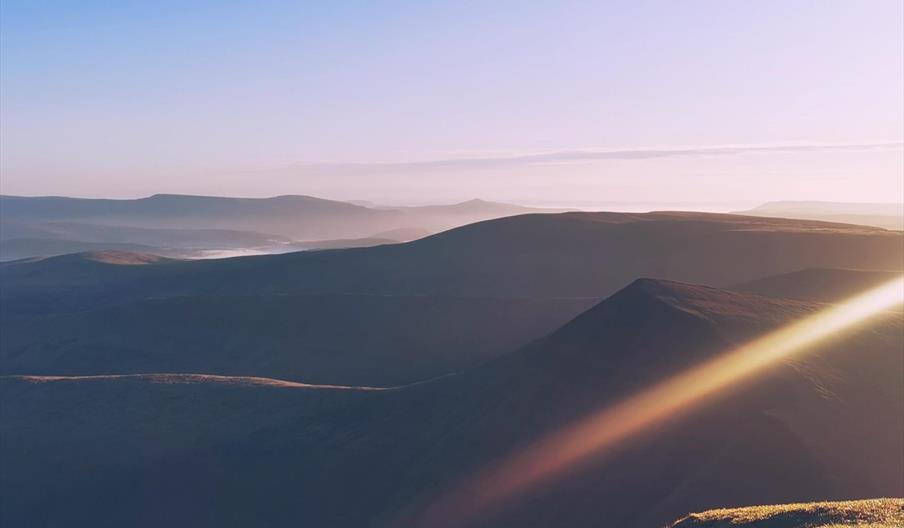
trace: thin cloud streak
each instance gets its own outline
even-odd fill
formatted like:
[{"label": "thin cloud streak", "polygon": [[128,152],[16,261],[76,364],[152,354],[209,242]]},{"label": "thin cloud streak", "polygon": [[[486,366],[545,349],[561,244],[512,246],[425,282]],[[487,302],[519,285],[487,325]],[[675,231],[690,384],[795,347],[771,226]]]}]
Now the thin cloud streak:
[{"label": "thin cloud streak", "polygon": [[458,158],[405,162],[343,163],[317,163],[292,165],[274,170],[297,172],[303,174],[389,174],[424,173],[444,171],[475,171],[514,168],[535,165],[614,160],[647,160],[678,157],[703,156],[726,156],[750,153],[789,153],[898,150],[904,148],[904,142],[888,142],[884,143],[841,144],[791,144],[679,147],[666,147],[611,150],[571,150],[537,154],[507,156]]}]

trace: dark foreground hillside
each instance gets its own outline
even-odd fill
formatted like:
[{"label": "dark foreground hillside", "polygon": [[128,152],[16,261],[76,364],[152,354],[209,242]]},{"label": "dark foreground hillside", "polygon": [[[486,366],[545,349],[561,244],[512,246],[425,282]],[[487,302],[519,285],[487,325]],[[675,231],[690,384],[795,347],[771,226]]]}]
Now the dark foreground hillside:
[{"label": "dark foreground hillside", "polygon": [[362,526],[599,527],[601,519],[614,526],[662,526],[687,513],[732,504],[762,504],[904,494],[904,393],[901,313],[887,313],[846,338],[776,364],[770,371],[652,429],[528,493],[487,509],[469,511],[459,519],[437,517],[433,505],[452,490],[467,488],[480,469],[536,439],[759,334],[820,309],[821,305],[762,297],[664,281],[637,281],[537,342],[466,373],[395,390],[302,385],[257,379],[195,376],[5,377],[0,384],[2,526]]}]

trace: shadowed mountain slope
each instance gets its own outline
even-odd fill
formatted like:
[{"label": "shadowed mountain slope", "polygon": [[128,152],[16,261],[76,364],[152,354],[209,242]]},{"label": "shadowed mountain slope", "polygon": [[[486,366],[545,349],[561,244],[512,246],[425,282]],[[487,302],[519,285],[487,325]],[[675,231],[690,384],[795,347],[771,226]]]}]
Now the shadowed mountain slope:
[{"label": "shadowed mountain slope", "polygon": [[[817,305],[663,281],[642,280],[633,283],[543,339],[467,373],[389,391],[341,390],[191,379],[189,383],[137,376],[71,379],[15,377],[2,379],[0,491],[7,500],[1,514],[4,525],[48,526],[65,521],[68,526],[189,524],[195,526],[442,526],[420,515],[424,506],[470,480],[477,471],[527,443],[761,333],[821,309]],[[654,428],[532,493],[471,518],[468,526],[521,527],[565,526],[595,528],[601,519],[618,527],[661,526],[690,511],[700,511],[727,504],[758,504],[865,496],[892,496],[904,494],[902,356],[901,313],[887,313],[856,333],[775,365],[768,372]]]},{"label": "shadowed mountain slope", "polygon": [[66,313],[21,316],[10,315],[0,318],[0,374],[78,375],[171,372],[264,376],[318,383],[397,385],[430,378],[474,366],[545,335],[594,303],[593,299],[513,299],[315,294],[290,295],[193,296],[143,300],[116,306]]},{"label": "shadowed mountain slope", "polygon": [[[593,461],[586,462],[566,476],[508,504],[473,526],[593,526],[601,517],[616,526],[660,526],[686,512],[726,505],[865,496],[897,496],[904,493],[904,382],[897,373],[903,368],[904,326],[900,313],[888,313],[860,332],[800,356],[787,359],[754,380],[732,387],[718,398],[709,398],[696,412],[681,414]],[[498,433],[496,439],[481,438],[478,468],[510,452],[526,438],[536,438],[569,424],[760,334],[818,310],[821,306],[663,281],[641,280],[622,290],[546,338],[471,375],[483,387],[492,386],[482,400],[501,399],[496,415],[481,425]],[[453,447],[459,443],[469,444],[466,437],[451,435],[437,451],[454,466],[469,467],[472,453]],[[420,480],[420,484],[451,481],[448,475],[433,474]],[[465,487],[477,470],[465,471]],[[459,460],[451,453],[464,453]]]}]

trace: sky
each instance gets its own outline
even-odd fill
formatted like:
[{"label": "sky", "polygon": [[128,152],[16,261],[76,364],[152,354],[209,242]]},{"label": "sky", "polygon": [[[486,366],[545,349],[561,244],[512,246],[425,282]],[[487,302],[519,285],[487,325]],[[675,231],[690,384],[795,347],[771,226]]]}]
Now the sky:
[{"label": "sky", "polygon": [[3,0],[0,4],[0,191],[5,194],[128,198],[163,193],[257,196],[296,194],[397,203],[449,202],[474,198],[552,205],[586,205],[616,202],[750,205],[779,199],[888,202],[904,200],[904,4],[900,0],[610,1],[377,2],[213,1]]}]

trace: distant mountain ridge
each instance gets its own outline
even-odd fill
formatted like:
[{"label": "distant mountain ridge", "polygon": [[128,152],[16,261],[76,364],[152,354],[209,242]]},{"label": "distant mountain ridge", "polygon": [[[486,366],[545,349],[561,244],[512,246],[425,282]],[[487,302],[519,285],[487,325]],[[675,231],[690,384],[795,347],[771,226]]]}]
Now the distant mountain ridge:
[{"label": "distant mountain ridge", "polygon": [[35,256],[60,255],[65,248],[104,249],[124,249],[124,243],[146,246],[168,256],[199,256],[201,250],[230,249],[252,249],[264,253],[281,253],[292,249],[294,245],[329,240],[335,247],[360,247],[362,240],[375,238],[405,241],[469,223],[516,214],[555,211],[476,200],[446,205],[409,207],[368,206],[301,195],[289,195],[266,198],[241,198],[164,194],[158,194],[137,199],[90,199],[84,198],[0,196],[0,238],[4,243],[0,248],[0,259],[7,260]]},{"label": "distant mountain ridge", "polygon": [[241,198],[162,194],[157,194],[149,197],[129,200],[50,197],[26,197],[0,196],[0,220],[36,223],[59,222],[73,222],[153,228],[232,229],[270,233],[295,239],[316,238],[344,238],[362,222],[370,222],[377,230],[395,225],[396,213],[372,209],[343,202],[300,195],[291,195],[268,198]]},{"label": "distant mountain ridge", "polygon": [[726,287],[765,276],[818,267],[900,270],[904,267],[903,234],[875,228],[818,222],[700,213],[651,213],[578,213],[518,215],[469,225],[408,243],[362,248],[175,263],[167,266],[119,269],[88,260],[77,263],[75,258],[50,258],[33,262],[0,264],[0,277],[6,285],[0,295],[8,310],[16,310],[15,298],[30,304],[47,302],[46,294],[52,293],[56,310],[66,310],[70,303],[91,307],[98,299],[107,304],[152,297],[187,295],[315,293],[401,295],[440,295],[517,298],[604,297],[638,277],[647,276]]},{"label": "distant mountain ridge", "polygon": [[896,230],[904,230],[904,203],[868,203],[846,202],[792,201],[776,201],[766,203],[749,210],[740,211],[736,213],[757,216],[791,218],[866,225]]}]

